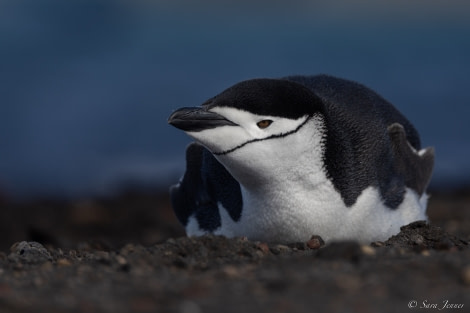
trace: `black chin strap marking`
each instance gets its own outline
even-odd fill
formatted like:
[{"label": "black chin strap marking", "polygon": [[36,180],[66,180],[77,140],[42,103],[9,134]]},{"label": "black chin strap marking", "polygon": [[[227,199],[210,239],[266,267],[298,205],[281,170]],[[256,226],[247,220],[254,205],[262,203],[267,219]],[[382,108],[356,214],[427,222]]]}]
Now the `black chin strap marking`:
[{"label": "black chin strap marking", "polygon": [[285,137],[294,133],[295,133],[301,128],[310,120],[312,116],[308,116],[305,121],[300,124],[297,128],[293,130],[288,132],[275,135],[272,135],[268,137],[264,138],[250,140],[228,150],[223,151],[219,152],[213,152],[214,155],[225,155],[230,153],[248,144],[255,142],[271,139],[276,138],[280,138]]}]

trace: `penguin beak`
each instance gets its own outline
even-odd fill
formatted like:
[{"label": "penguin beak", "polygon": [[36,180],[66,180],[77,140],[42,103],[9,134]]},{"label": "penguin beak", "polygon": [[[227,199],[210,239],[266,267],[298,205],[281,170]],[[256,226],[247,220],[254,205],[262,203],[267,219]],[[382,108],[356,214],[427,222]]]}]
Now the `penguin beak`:
[{"label": "penguin beak", "polygon": [[238,125],[228,120],[223,116],[213,112],[207,110],[201,107],[185,107],[179,109],[172,113],[168,119],[168,123],[173,126],[184,131],[189,132],[198,132],[207,129],[214,128],[222,126],[235,126]]}]

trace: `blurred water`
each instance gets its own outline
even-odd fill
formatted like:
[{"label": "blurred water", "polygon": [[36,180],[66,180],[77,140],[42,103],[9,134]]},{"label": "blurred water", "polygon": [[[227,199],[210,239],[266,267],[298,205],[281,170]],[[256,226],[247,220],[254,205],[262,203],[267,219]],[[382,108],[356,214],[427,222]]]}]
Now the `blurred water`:
[{"label": "blurred water", "polygon": [[355,6],[339,0],[336,4],[291,2],[288,7],[281,2],[201,2],[198,6],[188,1],[175,1],[171,5],[158,1],[50,1],[0,1],[0,191],[11,196],[48,195],[74,196],[110,192],[124,184],[163,187],[176,180],[184,168],[184,149],[189,140],[184,134],[168,126],[166,120],[172,110],[182,106],[196,105],[240,80],[257,77],[278,77],[293,74],[328,73],[364,83],[395,104],[415,125],[421,133],[423,144],[436,146],[437,160],[433,184],[437,186],[456,186],[470,182],[469,108],[470,66],[470,6],[461,1],[416,1],[411,5],[399,0],[393,7],[376,6],[372,1],[361,0]]}]

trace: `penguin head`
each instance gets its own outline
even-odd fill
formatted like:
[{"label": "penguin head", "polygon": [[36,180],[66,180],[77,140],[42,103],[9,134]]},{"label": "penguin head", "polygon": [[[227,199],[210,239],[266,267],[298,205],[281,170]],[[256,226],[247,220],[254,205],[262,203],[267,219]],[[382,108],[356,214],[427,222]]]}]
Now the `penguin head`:
[{"label": "penguin head", "polygon": [[[235,176],[239,171],[250,172],[254,166],[258,168],[283,155],[280,151],[290,150],[293,154],[298,150],[296,146],[302,144],[302,140],[287,140],[292,136],[308,122],[312,117],[321,115],[322,109],[322,102],[315,94],[306,87],[298,83],[280,79],[254,79],[241,82],[227,89],[218,95],[208,100],[199,107],[186,107],[176,110],[169,118],[168,123],[184,131],[198,142],[204,146]],[[277,166],[274,160],[271,165]]]}]

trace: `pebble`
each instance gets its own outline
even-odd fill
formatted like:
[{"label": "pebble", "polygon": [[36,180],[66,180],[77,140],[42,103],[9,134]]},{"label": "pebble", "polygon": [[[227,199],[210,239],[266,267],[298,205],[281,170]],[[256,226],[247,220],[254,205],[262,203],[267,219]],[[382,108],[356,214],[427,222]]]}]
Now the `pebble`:
[{"label": "pebble", "polygon": [[257,246],[263,253],[264,254],[268,254],[270,250],[268,244],[263,242],[259,243],[258,242]]},{"label": "pebble", "polygon": [[10,249],[11,252],[8,258],[13,261],[18,261],[24,263],[36,264],[43,263],[48,261],[52,261],[52,257],[48,250],[44,246],[37,242],[32,241],[30,242],[24,241],[14,243]]},{"label": "pebble", "polygon": [[307,249],[307,246],[305,242],[295,242],[287,245],[290,248],[294,251],[302,251]]},{"label": "pebble", "polygon": [[376,242],[372,242],[371,245],[373,247],[381,247],[385,246],[385,243],[381,241],[374,241]]},{"label": "pebble", "polygon": [[362,245],[361,248],[362,253],[365,255],[366,255],[370,256],[375,255],[376,252],[374,248],[368,245]]},{"label": "pebble", "polygon": [[426,256],[426,257],[431,255],[430,251],[428,250],[423,250],[422,252],[421,250],[421,255]]},{"label": "pebble", "polygon": [[122,256],[121,255],[117,255],[116,258],[117,263],[120,265],[124,265],[128,263],[126,259]]},{"label": "pebble", "polygon": [[177,243],[175,239],[174,238],[170,238],[166,240],[166,242],[167,244],[176,245]]},{"label": "pebble", "polygon": [[307,247],[310,249],[318,249],[325,245],[325,243],[323,239],[319,236],[317,235],[313,235],[310,239],[310,240],[306,242]]},{"label": "pebble", "polygon": [[68,259],[64,258],[59,258],[58,260],[57,258],[56,264],[59,266],[71,266],[72,264]]},{"label": "pebble", "polygon": [[411,235],[410,239],[413,244],[417,245],[421,245],[424,243],[424,239],[423,236],[422,236],[418,234],[414,234],[412,235]]},{"label": "pebble", "polygon": [[265,253],[262,251],[256,251],[255,254],[258,258],[260,258],[264,257]]},{"label": "pebble", "polygon": [[[133,244],[127,244],[122,248],[121,249],[119,253],[123,255],[129,255],[135,251],[136,250],[136,246]],[[176,243],[175,239],[171,238],[167,240],[166,243],[171,244],[176,244]]]},{"label": "pebble", "polygon": [[278,255],[284,252],[290,251],[291,250],[288,246],[279,244],[280,245],[276,245],[269,250],[273,253],[273,254]]},{"label": "pebble", "polygon": [[95,251],[94,253],[96,257],[100,260],[104,261],[108,261],[110,257],[109,256],[109,252],[105,251]]},{"label": "pebble", "polygon": [[127,260],[127,259],[120,255],[116,255],[115,259],[119,266],[119,269],[123,271],[128,272],[130,269],[130,265]]}]

